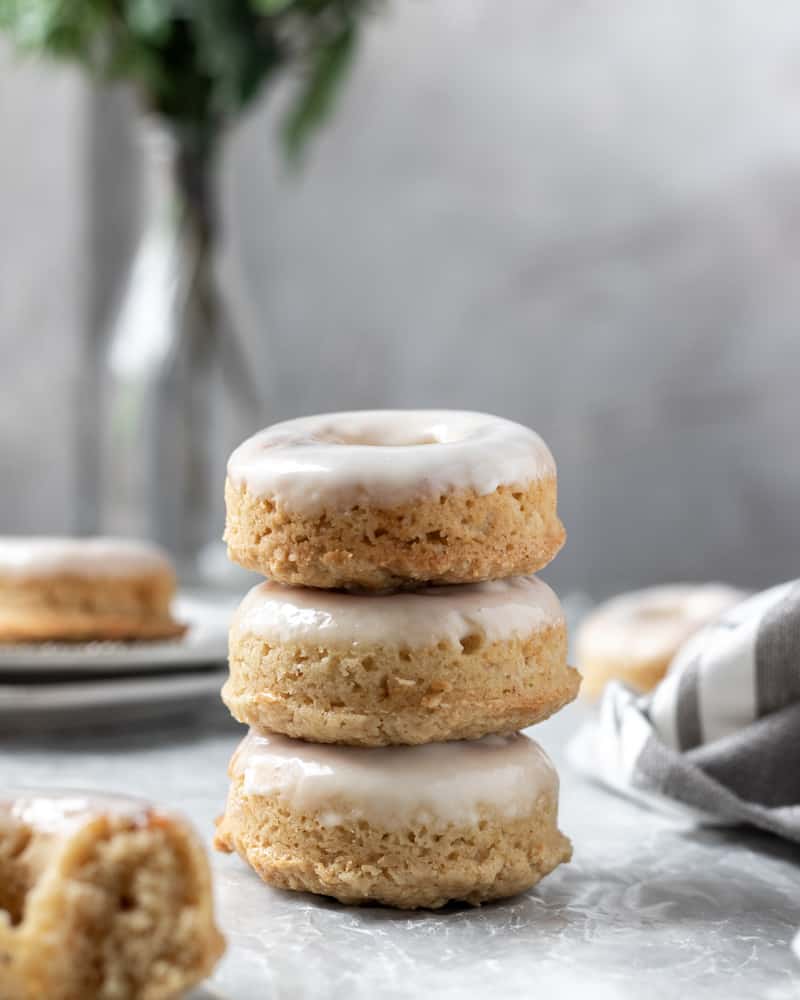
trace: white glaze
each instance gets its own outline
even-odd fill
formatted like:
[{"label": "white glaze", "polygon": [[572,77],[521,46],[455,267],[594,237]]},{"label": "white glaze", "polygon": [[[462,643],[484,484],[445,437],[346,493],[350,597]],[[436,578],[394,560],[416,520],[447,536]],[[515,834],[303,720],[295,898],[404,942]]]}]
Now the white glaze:
[{"label": "white glaze", "polygon": [[324,414],[279,423],[260,432],[244,442],[230,456],[227,475],[235,486],[245,485],[251,494],[273,498],[288,509],[305,515],[367,503],[387,507],[457,491],[472,490],[483,496],[492,493],[501,485],[523,485],[556,475],[556,466],[548,447],[534,431],[503,418],[465,411],[409,410],[387,410]]},{"label": "white glaze", "polygon": [[508,736],[486,736],[479,740],[372,749],[307,743],[274,734],[261,735],[251,731],[237,750],[231,763],[231,777],[242,776],[245,796],[282,798],[293,810],[320,813],[326,825],[342,825],[363,819],[387,828],[400,828],[416,820],[433,824],[472,825],[479,817],[479,806],[490,807],[507,819],[530,814],[540,795],[558,796],[558,777],[546,754],[536,742],[519,733]]},{"label": "white glaze", "polygon": [[634,661],[655,661],[670,658],[689,637],[747,596],[742,592],[725,584],[679,584],[654,587],[621,595],[601,605],[586,618],[577,637],[579,667],[584,656],[587,660],[598,657],[611,660]]},{"label": "white glaze", "polygon": [[287,587],[268,581],[256,585],[246,596],[234,618],[231,631],[233,637],[253,636],[274,643],[313,643],[323,645],[379,645],[418,648],[434,645],[443,640],[455,645],[468,636],[477,633],[490,643],[518,636],[528,636],[546,626],[563,621],[563,612],[557,597],[544,582],[535,577],[518,577],[488,583],[430,588],[423,591],[371,596]]},{"label": "white glaze", "polygon": [[54,834],[65,834],[81,827],[94,817],[105,814],[128,817],[142,823],[146,820],[150,807],[144,800],[109,794],[83,791],[22,789],[0,792],[0,809],[39,833]]},{"label": "white glaze", "polygon": [[32,579],[62,574],[87,578],[119,578],[155,573],[172,572],[171,563],[164,552],[152,544],[134,540],[99,537],[88,538],[0,536],[0,575],[17,579]]}]

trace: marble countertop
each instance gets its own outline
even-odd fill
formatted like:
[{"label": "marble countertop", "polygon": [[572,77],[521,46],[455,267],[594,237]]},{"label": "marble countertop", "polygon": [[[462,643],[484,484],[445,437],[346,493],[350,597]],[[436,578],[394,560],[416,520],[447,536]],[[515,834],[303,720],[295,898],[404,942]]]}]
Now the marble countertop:
[{"label": "marble countertop", "polygon": [[[381,908],[347,908],[329,900],[280,892],[264,886],[237,858],[212,853],[220,921],[230,947],[215,976],[195,997],[235,1000],[404,998],[539,997],[648,1000],[683,998],[787,1000],[800,997],[800,963],[789,946],[800,921],[800,860],[797,847],[755,832],[675,829],[664,819],[582,780],[564,762],[563,747],[586,710],[576,704],[535,729],[535,734],[554,759],[562,776],[561,828],[574,840],[575,858],[522,897],[476,909],[456,907],[437,913],[401,913]],[[194,715],[123,727],[0,737],[0,771],[4,784],[105,788],[147,797],[187,812],[210,847],[214,820],[226,796],[226,763],[243,730],[230,721],[221,705],[211,702]]]}]

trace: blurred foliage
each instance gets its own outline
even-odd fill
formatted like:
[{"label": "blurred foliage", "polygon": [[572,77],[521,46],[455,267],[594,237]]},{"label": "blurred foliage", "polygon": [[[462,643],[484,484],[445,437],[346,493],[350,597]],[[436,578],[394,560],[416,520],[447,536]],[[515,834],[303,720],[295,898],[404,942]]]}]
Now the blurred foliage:
[{"label": "blurred foliage", "polygon": [[283,128],[288,153],[298,155],[311,131],[324,119],[352,57],[361,15],[374,8],[378,0],[0,0],[0,29],[7,30],[21,49],[48,54],[82,63],[97,79],[127,81],[134,87],[146,107],[169,120],[176,128],[212,144],[225,125],[237,117],[266,83],[288,68],[298,69],[297,89]]}]

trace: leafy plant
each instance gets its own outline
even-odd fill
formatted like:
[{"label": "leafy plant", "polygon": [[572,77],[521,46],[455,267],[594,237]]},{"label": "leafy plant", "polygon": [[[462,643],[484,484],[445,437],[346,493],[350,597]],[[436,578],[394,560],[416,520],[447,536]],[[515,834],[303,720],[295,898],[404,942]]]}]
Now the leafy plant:
[{"label": "leafy plant", "polygon": [[264,86],[288,68],[298,68],[298,86],[283,127],[287,151],[297,157],[313,129],[324,119],[351,60],[361,17],[379,0],[0,0],[0,29],[6,29],[21,48],[80,62],[98,79],[127,81],[135,88],[145,106],[170,122],[185,134],[212,145],[228,123],[236,118]]}]

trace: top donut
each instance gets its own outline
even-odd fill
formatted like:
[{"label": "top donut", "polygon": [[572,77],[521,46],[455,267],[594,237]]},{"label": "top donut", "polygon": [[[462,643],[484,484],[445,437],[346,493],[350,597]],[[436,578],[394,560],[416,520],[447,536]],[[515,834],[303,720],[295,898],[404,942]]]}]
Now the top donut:
[{"label": "top donut", "polygon": [[254,435],[232,452],[227,468],[225,538],[231,560],[280,582],[310,587],[376,590],[481,581],[533,573],[550,562],[564,543],[565,533],[557,514],[556,466],[550,450],[534,431],[503,418],[465,411],[387,410],[324,414],[279,423]]}]

